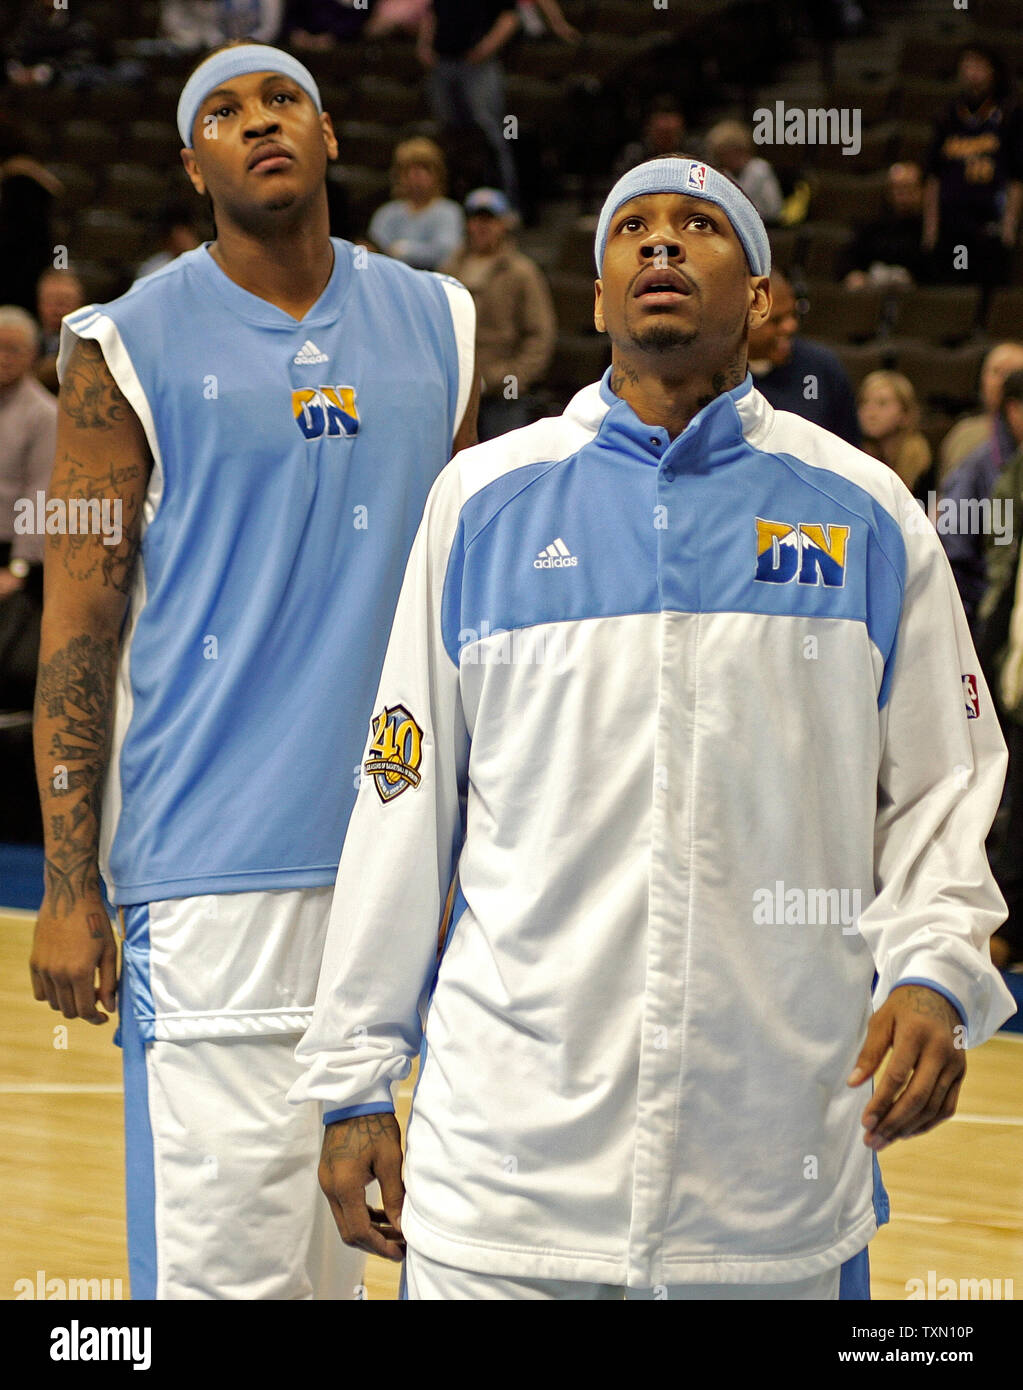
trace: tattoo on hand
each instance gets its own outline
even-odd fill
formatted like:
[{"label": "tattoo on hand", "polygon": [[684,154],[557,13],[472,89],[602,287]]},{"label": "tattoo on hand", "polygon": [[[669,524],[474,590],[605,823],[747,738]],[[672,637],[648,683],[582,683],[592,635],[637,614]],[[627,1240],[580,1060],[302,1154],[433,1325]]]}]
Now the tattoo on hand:
[{"label": "tattoo on hand", "polygon": [[390,1113],[364,1115],[326,1127],[323,1160],[332,1174],[334,1162],[346,1162],[363,1157],[381,1139],[388,1136],[400,1141],[400,1131],[395,1116]]},{"label": "tattoo on hand", "polygon": [[109,923],[105,917],[98,913],[90,913],[87,917],[87,923],[91,937],[96,940],[103,939],[107,934],[109,930]]},{"label": "tattoo on hand", "polygon": [[948,1000],[925,986],[910,985],[898,987],[907,998],[911,1012],[921,1015],[943,1019],[951,1028],[961,1022],[958,1013]]}]

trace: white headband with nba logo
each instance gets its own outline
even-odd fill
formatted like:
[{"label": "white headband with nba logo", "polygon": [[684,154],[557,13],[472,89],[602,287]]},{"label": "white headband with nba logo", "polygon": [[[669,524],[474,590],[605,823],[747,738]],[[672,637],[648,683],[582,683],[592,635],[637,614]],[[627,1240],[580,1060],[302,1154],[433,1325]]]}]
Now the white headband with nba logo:
[{"label": "white headband with nba logo", "polygon": [[626,173],[613,187],[602,208],[595,238],[595,256],[598,277],[602,272],[602,262],[611,220],[621,206],[634,198],[655,193],[679,193],[712,202],[726,214],[744,250],[751,273],[755,275],[769,275],[771,266],[770,246],[764,223],[752,202],[731,180],[705,163],[689,158],[668,156],[647,161]]},{"label": "white headband with nba logo", "polygon": [[178,130],[184,145],[191,148],[193,126],[200,107],[208,94],[226,82],[238,76],[261,72],[279,73],[290,78],[309,95],[319,113],[323,110],[317,85],[311,73],[298,59],[283,50],[267,45],[253,43],[236,45],[219,51],[200,64],[188,79],[181,94],[177,109]]}]

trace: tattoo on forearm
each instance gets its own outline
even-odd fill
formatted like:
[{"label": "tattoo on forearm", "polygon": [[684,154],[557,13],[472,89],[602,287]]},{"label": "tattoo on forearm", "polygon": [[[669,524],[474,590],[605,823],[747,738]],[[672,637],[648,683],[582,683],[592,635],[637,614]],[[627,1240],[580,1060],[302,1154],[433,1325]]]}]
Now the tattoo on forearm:
[{"label": "tattoo on forearm", "polygon": [[61,385],[60,399],[62,411],[80,428],[109,429],[124,418],[128,407],[125,398],[111,376],[99,345],[92,340],[82,339],[74,346]]},{"label": "tattoo on forearm", "polygon": [[326,1128],[323,1159],[331,1173],[335,1162],[346,1162],[362,1157],[381,1139],[388,1136],[400,1141],[400,1132],[395,1116],[389,1113],[363,1115]]},{"label": "tattoo on forearm", "polygon": [[[49,820],[48,852],[45,864],[46,888],[54,910],[70,911],[85,894],[98,891],[97,844],[103,779],[106,768],[117,643],[85,634],[74,637],[61,649],[40,664],[37,682],[35,718],[48,742],[48,752],[54,763],[67,766],[65,784],[43,778],[41,794]],[[67,799],[59,812],[52,809],[55,797]]]},{"label": "tattoo on forearm", "polygon": [[944,997],[924,986],[910,985],[898,987],[905,996],[911,1011],[917,1014],[939,1018],[953,1026],[961,1022],[958,1013]]},{"label": "tattoo on forearm", "polygon": [[[105,587],[111,587],[126,595],[130,592],[140,528],[141,512],[136,485],[144,470],[140,464],[109,465],[103,474],[65,451],[55,471],[54,481],[71,505],[80,504],[85,511],[94,500],[98,504],[90,514],[90,528],[60,533],[51,537],[48,544],[48,558],[58,558],[66,573],[78,582],[89,579],[99,570]],[[103,506],[117,517],[120,535],[116,545],[108,544],[102,532],[96,534],[94,518]]]}]

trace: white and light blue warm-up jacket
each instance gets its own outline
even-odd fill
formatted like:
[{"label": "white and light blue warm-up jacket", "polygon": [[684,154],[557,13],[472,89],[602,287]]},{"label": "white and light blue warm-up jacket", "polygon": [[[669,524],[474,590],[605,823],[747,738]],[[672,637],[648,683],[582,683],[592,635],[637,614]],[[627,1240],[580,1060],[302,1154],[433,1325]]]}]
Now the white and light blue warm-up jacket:
[{"label": "white and light blue warm-up jacket", "polygon": [[604,379],[577,394],[563,414],[459,454],[435,483],[404,580],[366,748],[364,776],[342,855],[313,1021],[297,1052],[306,1069],[290,1098],[322,1102],[327,1120],[392,1108],[392,1086],[422,1054],[407,1143],[404,1233],[412,1249],[452,1266],[501,1274],[630,1284],[785,1281],[814,1276],[859,1252],[876,1230],[873,1164],[859,1125],[868,1091],[845,1086],[875,1009],[899,982],[924,981],[953,1001],[975,1046],[1012,1013],[1011,1000],[989,958],[986,941],[1005,914],[983,850],[1004,777],[1005,752],[948,566],[931,525],[894,473],[819,427],[772,408],[750,380],[711,401],[676,439],[640,420]]}]

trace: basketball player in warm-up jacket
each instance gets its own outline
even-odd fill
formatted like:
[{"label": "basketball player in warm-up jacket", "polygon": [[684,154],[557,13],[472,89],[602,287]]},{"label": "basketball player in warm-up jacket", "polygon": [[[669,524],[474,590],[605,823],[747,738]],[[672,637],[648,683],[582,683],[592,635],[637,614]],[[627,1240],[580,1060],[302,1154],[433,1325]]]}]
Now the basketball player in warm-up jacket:
[{"label": "basketball player in warm-up jacket", "polygon": [[[313,1022],[298,1050],[308,1069],[291,1096],[325,1106],[321,1177],[345,1241],[405,1262],[405,1293],[419,1299],[820,1299],[868,1297],[867,1244],[887,1214],[876,1154],[954,1113],[968,1047],[984,1041],[1013,1010],[986,944],[1005,912],[983,852],[1005,772],[1005,751],[947,562],[931,525],[895,474],[824,429],[769,405],[748,374],[747,333],[771,313],[768,236],[754,207],[724,175],[687,157],[643,163],[611,190],[598,226],[596,323],[613,341],[610,372],[575,396],[564,413],[459,454],[434,486],[408,567],[367,740],[361,788],[343,850]],[[407,1137],[405,1176],[391,1089],[421,1056]],[[378,1178],[387,1221],[369,1212],[363,1189]]]},{"label": "basketball player in warm-up jacket", "polygon": [[124,1056],[130,1265],[134,1298],[358,1298],[364,1257],[341,1247],[311,1174],[321,1137],[318,1115],[286,1105],[296,1041],[309,1020],[336,864],[354,794],[364,734],[405,563],[430,485],[453,451],[475,439],[472,298],[455,281],[411,269],[329,236],[325,172],[338,147],[311,74],[290,54],[248,43],[215,51],[189,77],[177,109],[185,166],[196,191],[211,196],[218,237],[141,281],[114,303],[84,307],[64,321],[58,450],[51,497],[105,499],[121,534],[49,536],[35,745],[46,826],[46,889],[30,961],[35,995],[68,1017],[102,1023],[115,1004],[115,943],[100,892],[100,873],[124,932],[119,1007]]}]

